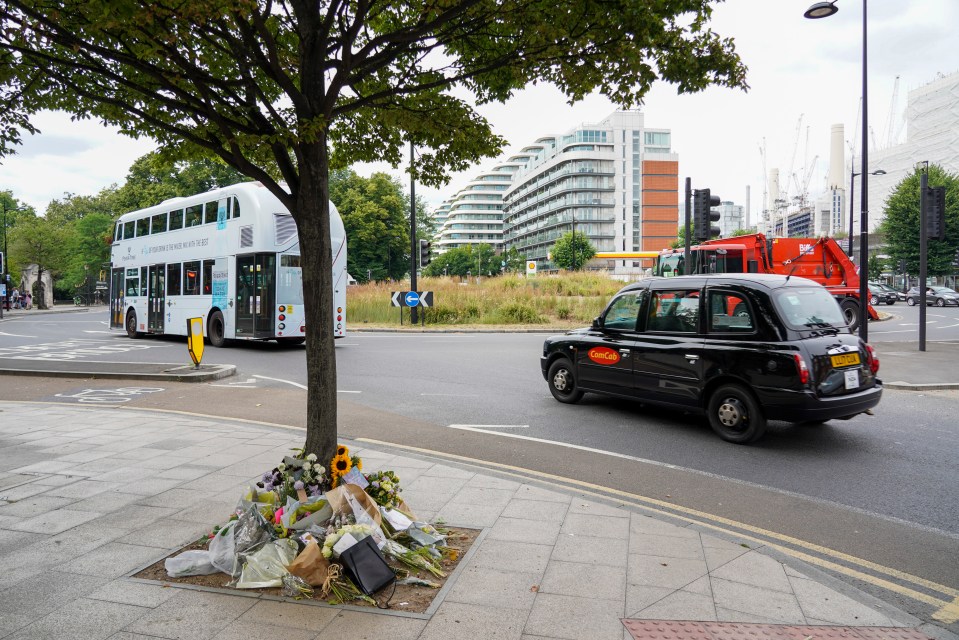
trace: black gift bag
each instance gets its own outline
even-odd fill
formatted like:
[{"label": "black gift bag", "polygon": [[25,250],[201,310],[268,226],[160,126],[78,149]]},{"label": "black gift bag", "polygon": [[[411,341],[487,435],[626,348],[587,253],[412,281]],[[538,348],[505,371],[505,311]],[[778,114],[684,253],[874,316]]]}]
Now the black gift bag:
[{"label": "black gift bag", "polygon": [[395,582],[396,577],[393,571],[387,563],[372,537],[367,536],[341,553],[340,558],[347,576],[365,595],[371,595],[386,586]]}]

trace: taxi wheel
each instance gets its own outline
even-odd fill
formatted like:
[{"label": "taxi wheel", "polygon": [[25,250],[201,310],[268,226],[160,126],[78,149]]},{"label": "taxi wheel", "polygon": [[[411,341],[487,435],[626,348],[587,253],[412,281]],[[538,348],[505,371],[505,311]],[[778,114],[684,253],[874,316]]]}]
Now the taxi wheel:
[{"label": "taxi wheel", "polygon": [[729,442],[740,444],[750,443],[758,439],[765,433],[766,421],[758,404],[750,393],[740,385],[724,385],[716,390],[709,399],[708,416],[711,428],[723,439]]},{"label": "taxi wheel", "polygon": [[143,334],[137,331],[137,319],[136,312],[132,309],[127,313],[125,326],[128,337],[132,339],[136,339],[141,337]]},{"label": "taxi wheel", "polygon": [[208,338],[211,345],[218,348],[224,346],[225,342],[225,325],[223,315],[218,309],[210,317],[208,324]]},{"label": "taxi wheel", "polygon": [[558,359],[549,368],[547,377],[549,384],[550,390],[554,398],[563,403],[576,403],[583,397],[583,392],[578,389],[571,365],[569,361],[565,359]]}]

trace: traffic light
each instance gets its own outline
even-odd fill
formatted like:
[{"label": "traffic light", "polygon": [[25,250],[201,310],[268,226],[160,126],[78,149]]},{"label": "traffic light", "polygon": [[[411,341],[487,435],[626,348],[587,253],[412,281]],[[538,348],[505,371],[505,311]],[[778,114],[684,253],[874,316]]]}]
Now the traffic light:
[{"label": "traffic light", "polygon": [[694,190],[693,199],[693,211],[694,239],[699,242],[708,240],[712,237],[720,235],[721,229],[711,223],[720,221],[721,213],[711,208],[720,204],[720,196],[712,196],[709,189]]},{"label": "traffic light", "polygon": [[431,243],[424,239],[421,239],[419,242],[420,256],[419,261],[421,267],[426,267],[430,263],[431,259],[430,255]]},{"label": "traffic light", "polygon": [[924,202],[925,207],[926,235],[929,239],[945,240],[946,225],[945,220],[945,187],[942,186],[938,187],[927,187]]}]

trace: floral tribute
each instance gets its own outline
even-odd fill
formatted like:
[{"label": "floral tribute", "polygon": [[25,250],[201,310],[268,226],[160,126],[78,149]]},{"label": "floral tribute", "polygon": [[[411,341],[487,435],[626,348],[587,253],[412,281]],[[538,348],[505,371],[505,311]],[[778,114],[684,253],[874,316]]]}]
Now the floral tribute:
[{"label": "floral tribute", "polygon": [[436,588],[440,585],[410,574],[422,570],[438,577],[445,577],[439,561],[456,557],[457,551],[446,544],[448,532],[418,520],[401,497],[400,479],[393,470],[379,470],[364,475],[362,460],[340,444],[326,467],[315,456],[297,448],[257,481],[241,498],[229,521],[214,528],[207,541],[208,551],[191,550],[165,561],[168,574],[173,578],[221,571],[233,577],[229,585],[238,588],[281,588],[284,594],[294,598],[314,597],[314,593],[332,604],[358,599],[376,602],[352,583],[340,563],[341,554],[352,545],[371,536],[379,553],[395,560],[394,573],[413,584]]}]

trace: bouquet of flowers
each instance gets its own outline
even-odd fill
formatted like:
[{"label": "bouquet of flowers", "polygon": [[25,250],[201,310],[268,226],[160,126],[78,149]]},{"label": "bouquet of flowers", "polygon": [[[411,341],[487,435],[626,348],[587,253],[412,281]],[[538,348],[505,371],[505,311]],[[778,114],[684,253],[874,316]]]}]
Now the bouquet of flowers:
[{"label": "bouquet of flowers", "polygon": [[370,484],[366,489],[367,494],[379,505],[389,509],[397,508],[400,501],[400,480],[393,471],[388,470],[371,473],[365,477]]},{"label": "bouquet of flowers", "polygon": [[351,456],[347,447],[343,445],[339,445],[333,458],[330,463],[331,487],[335,488],[338,484],[340,479],[350,471],[354,467],[362,471],[362,460],[357,456]]},{"label": "bouquet of flowers", "polygon": [[321,495],[329,486],[329,479],[326,474],[326,469],[316,461],[318,457],[314,454],[303,455],[303,449],[292,449],[295,455],[284,457],[283,461],[271,471],[264,474],[257,486],[268,491],[276,491],[282,502],[286,497],[297,498],[301,490],[309,496]]},{"label": "bouquet of flowers", "polygon": [[349,524],[341,527],[334,532],[327,535],[324,541],[322,551],[323,557],[330,559],[333,555],[333,548],[340,540],[344,535],[349,534],[357,540],[367,537],[373,534],[373,529],[370,525],[362,524]]}]

